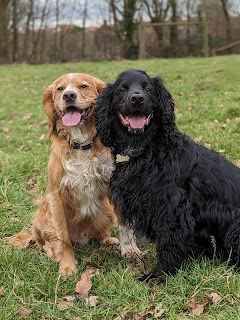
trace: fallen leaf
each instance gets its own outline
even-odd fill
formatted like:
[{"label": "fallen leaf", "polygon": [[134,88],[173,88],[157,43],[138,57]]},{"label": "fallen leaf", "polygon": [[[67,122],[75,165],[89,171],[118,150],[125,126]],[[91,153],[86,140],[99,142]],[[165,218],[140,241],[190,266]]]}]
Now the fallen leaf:
[{"label": "fallen leaf", "polygon": [[75,300],[76,298],[73,296],[66,296],[62,299],[65,301],[66,301],[70,302]]},{"label": "fallen leaf", "polygon": [[151,315],[151,317],[154,313],[155,306],[153,305],[152,305],[140,312],[135,315],[134,316],[131,320],[137,320],[144,319],[142,318],[148,315]]},{"label": "fallen leaf", "polygon": [[18,118],[14,112],[13,114],[9,116],[9,119],[12,120],[16,120]]},{"label": "fallen leaf", "polygon": [[39,139],[40,140],[44,140],[45,138],[45,134],[42,134]]},{"label": "fallen leaf", "polygon": [[203,136],[201,135],[199,136],[194,138],[195,143],[196,142],[200,142],[203,138]]},{"label": "fallen leaf", "polygon": [[6,300],[6,297],[4,293],[2,288],[0,288],[0,298],[3,298],[1,299]]},{"label": "fallen leaf", "polygon": [[95,275],[99,275],[100,273],[99,274],[99,269],[87,266],[86,269],[86,270],[82,275],[82,276],[87,275],[91,278],[95,276]]},{"label": "fallen leaf", "polygon": [[204,311],[204,307],[205,307],[207,303],[203,303],[205,304],[197,304],[195,308],[192,310],[193,314],[193,315],[197,315],[197,316],[201,315]]},{"label": "fallen leaf", "polygon": [[189,93],[191,94],[188,96],[193,97],[195,96],[195,93],[191,92],[193,93]]},{"label": "fallen leaf", "polygon": [[193,315],[197,315],[197,316],[201,315],[204,311],[204,307],[209,303],[199,304],[198,304],[195,298],[190,298],[188,302],[188,306],[193,309],[192,310]]},{"label": "fallen leaf", "polygon": [[224,153],[225,151],[225,149],[219,149],[218,152],[220,153]]},{"label": "fallen leaf", "polygon": [[70,320],[82,320],[82,319],[78,317],[73,317],[75,318],[70,318]]},{"label": "fallen leaf", "polygon": [[30,119],[32,117],[32,113],[29,113],[25,115],[21,118],[24,120]]},{"label": "fallen leaf", "polygon": [[14,247],[19,249],[26,248],[28,247],[31,241],[33,241],[33,235],[26,232],[27,231],[22,230],[22,231],[15,235],[10,241],[10,245],[12,245]]},{"label": "fallen leaf", "polygon": [[61,310],[62,311],[66,310],[74,306],[74,304],[70,301],[63,300],[61,301],[57,304],[57,308]]},{"label": "fallen leaf", "polygon": [[240,168],[240,161],[239,159],[236,163],[236,166]]},{"label": "fallen leaf", "polygon": [[5,133],[5,134],[9,133],[9,128],[3,128],[3,133]]},{"label": "fallen leaf", "polygon": [[97,296],[91,296],[87,298],[85,298],[85,302],[91,306],[91,307],[95,307],[98,301],[99,297]]},{"label": "fallen leaf", "polygon": [[18,313],[18,315],[22,318],[23,318],[27,317],[32,314],[33,311],[30,309],[28,309],[23,307],[23,308],[20,309]]},{"label": "fallen leaf", "polygon": [[75,289],[75,292],[81,296],[81,297],[86,298],[87,296],[88,291],[90,290],[92,286],[92,282],[89,276],[87,275],[82,275],[81,278],[81,280],[77,282]]},{"label": "fallen leaf", "polygon": [[156,307],[154,314],[154,319],[156,319],[161,318],[161,317],[165,310],[160,307]]},{"label": "fallen leaf", "polygon": [[48,120],[44,120],[39,123],[42,125],[47,125],[48,124]]},{"label": "fallen leaf", "polygon": [[195,308],[197,304],[196,299],[194,298],[190,298],[188,301],[188,306],[191,308]]},{"label": "fallen leaf", "polygon": [[207,299],[211,301],[215,304],[218,304],[220,302],[221,298],[221,296],[220,296],[216,293],[212,292],[211,294],[206,294],[204,295]]},{"label": "fallen leaf", "polygon": [[209,149],[211,148],[211,144],[207,143],[205,143],[204,146]]}]

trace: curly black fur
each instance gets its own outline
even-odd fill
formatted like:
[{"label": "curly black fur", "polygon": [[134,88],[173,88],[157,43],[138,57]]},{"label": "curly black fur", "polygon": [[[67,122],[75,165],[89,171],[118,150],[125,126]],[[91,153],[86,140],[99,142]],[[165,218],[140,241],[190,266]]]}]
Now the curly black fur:
[{"label": "curly black fur", "polygon": [[[165,273],[174,273],[188,255],[192,252],[196,254],[204,252],[212,254],[211,235],[215,238],[218,251],[225,257],[231,256],[234,263],[239,262],[240,254],[240,169],[215,152],[195,143],[188,137],[177,129],[174,119],[174,103],[171,95],[164,86],[161,78],[150,78],[145,72],[137,70],[129,70],[124,72],[117,78],[115,83],[108,85],[98,100],[96,112],[96,126],[101,139],[104,145],[111,148],[114,155],[119,154],[130,154],[131,150],[143,149],[137,157],[130,157],[129,161],[117,163],[110,182],[113,201],[123,221],[127,222],[133,226],[136,233],[140,235],[145,235],[156,242],[157,252],[157,266],[150,275],[155,278]],[[134,130],[120,120],[119,113],[127,116],[133,114],[139,116],[152,114],[149,124],[140,130]],[[141,103],[129,103],[134,92],[143,96]]]}]

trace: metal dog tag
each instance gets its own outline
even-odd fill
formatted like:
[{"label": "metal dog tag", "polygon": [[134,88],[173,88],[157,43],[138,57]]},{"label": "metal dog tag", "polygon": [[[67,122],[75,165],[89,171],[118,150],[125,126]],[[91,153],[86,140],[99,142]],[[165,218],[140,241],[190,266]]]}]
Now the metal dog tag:
[{"label": "metal dog tag", "polygon": [[124,156],[123,156],[119,154],[117,154],[116,157],[116,163],[127,162],[131,159],[130,158],[128,155]]}]

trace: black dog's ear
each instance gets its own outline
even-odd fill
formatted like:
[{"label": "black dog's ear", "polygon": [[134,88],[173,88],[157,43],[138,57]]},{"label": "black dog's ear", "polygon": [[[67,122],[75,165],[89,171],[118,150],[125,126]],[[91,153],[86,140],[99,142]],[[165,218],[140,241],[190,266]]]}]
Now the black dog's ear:
[{"label": "black dog's ear", "polygon": [[101,95],[99,97],[96,104],[96,110],[95,125],[101,141],[103,145],[107,147],[111,147],[112,145],[111,132],[112,119],[111,114],[111,107],[113,84],[108,84]]},{"label": "black dog's ear", "polygon": [[172,145],[174,145],[179,144],[181,139],[181,135],[176,126],[175,120],[174,109],[174,101],[171,94],[165,87],[163,83],[163,80],[159,77],[157,77],[152,79],[158,96],[159,106],[157,117],[157,122],[159,126],[159,129],[164,136],[166,140],[166,142]]}]

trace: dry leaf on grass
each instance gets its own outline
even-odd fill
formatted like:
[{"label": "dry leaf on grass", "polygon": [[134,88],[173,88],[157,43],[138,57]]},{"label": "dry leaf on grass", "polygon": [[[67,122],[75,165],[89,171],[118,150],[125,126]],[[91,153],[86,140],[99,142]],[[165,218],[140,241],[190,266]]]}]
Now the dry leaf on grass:
[{"label": "dry leaf on grass", "polygon": [[148,315],[149,316],[151,315],[152,316],[154,315],[154,311],[155,307],[156,306],[152,305],[142,311],[133,316],[134,317],[130,320],[140,320],[144,318],[144,317]]},{"label": "dry leaf on grass", "polygon": [[69,319],[71,320],[82,320],[82,319],[78,317],[74,317],[74,318]]},{"label": "dry leaf on grass", "polygon": [[204,311],[204,309],[207,304],[208,303],[198,304],[195,298],[190,298],[188,302],[188,306],[193,309],[192,310],[193,315],[197,315],[197,316],[201,315]]},{"label": "dry leaf on grass", "polygon": [[239,159],[236,163],[236,166],[240,168],[240,161]]},{"label": "dry leaf on grass", "polygon": [[31,118],[33,113],[29,113],[25,115],[21,118],[24,120],[30,119]]},{"label": "dry leaf on grass", "polygon": [[2,288],[0,288],[0,298],[3,298],[1,299],[6,300],[6,297],[4,293]]},{"label": "dry leaf on grass", "polygon": [[57,305],[57,308],[61,310],[59,311],[63,311],[68,309],[74,306],[73,302],[64,300],[60,301]]},{"label": "dry leaf on grass", "polygon": [[75,291],[80,297],[85,298],[87,297],[88,292],[91,288],[92,286],[92,282],[89,276],[87,275],[82,275],[81,278],[81,280],[77,282],[75,289]]},{"label": "dry leaf on grass", "polygon": [[27,248],[32,241],[34,241],[33,236],[33,235],[26,232],[27,231],[22,230],[22,231],[15,235],[10,241],[10,245],[11,245],[16,248],[20,249],[25,248]]},{"label": "dry leaf on grass", "polygon": [[39,139],[40,140],[44,140],[45,138],[45,134],[42,134]]},{"label": "dry leaf on grass", "polygon": [[32,314],[33,311],[30,309],[24,308],[24,307],[20,309],[18,313],[18,315],[21,317],[19,318],[23,318],[27,317]]},{"label": "dry leaf on grass", "polygon": [[161,318],[161,317],[163,314],[165,310],[160,307],[156,307],[154,314],[154,319],[158,319]]},{"label": "dry leaf on grass", "polygon": [[97,296],[91,296],[86,298],[85,297],[85,302],[91,306],[91,307],[95,307],[98,301],[99,297]]},{"label": "dry leaf on grass", "polygon": [[97,296],[87,297],[88,293],[92,286],[92,283],[91,278],[95,276],[95,275],[99,275],[99,270],[95,268],[89,267],[87,267],[85,272],[81,275],[81,279],[76,283],[75,291],[79,296],[80,298],[84,299],[87,303],[95,305],[97,301],[98,297]]},{"label": "dry leaf on grass", "polygon": [[195,143],[196,142],[200,142],[203,138],[203,136],[201,135],[199,136],[194,138]]},{"label": "dry leaf on grass", "polygon": [[3,128],[3,133],[7,134],[9,132],[9,128]]},{"label": "dry leaf on grass", "polygon": [[214,304],[218,304],[220,302],[221,298],[221,296],[220,296],[216,293],[212,292],[211,294],[206,294],[204,295],[208,300],[213,302]]}]

